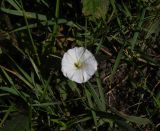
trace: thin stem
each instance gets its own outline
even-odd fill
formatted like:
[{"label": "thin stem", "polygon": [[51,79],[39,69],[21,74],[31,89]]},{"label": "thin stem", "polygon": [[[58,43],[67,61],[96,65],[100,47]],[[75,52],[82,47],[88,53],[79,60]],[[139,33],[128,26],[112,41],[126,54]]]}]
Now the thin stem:
[{"label": "thin stem", "polygon": [[55,17],[58,18],[59,18],[59,12],[60,0],[57,0],[56,5]]},{"label": "thin stem", "polygon": [[[59,27],[57,21],[57,20],[59,17],[59,10],[60,4],[60,0],[57,0],[56,3],[55,17],[55,23],[53,25],[53,30],[52,37],[52,41],[54,41],[54,39],[57,33]],[[55,41],[54,44],[53,49],[55,45]]]},{"label": "thin stem", "polygon": [[22,10],[25,22],[27,26],[27,30],[32,44],[33,50],[35,54],[38,64],[39,66],[40,64],[40,60],[38,55],[37,48],[36,47],[33,39],[31,33],[28,22],[25,12],[24,8],[23,7],[22,0],[21,2]]}]

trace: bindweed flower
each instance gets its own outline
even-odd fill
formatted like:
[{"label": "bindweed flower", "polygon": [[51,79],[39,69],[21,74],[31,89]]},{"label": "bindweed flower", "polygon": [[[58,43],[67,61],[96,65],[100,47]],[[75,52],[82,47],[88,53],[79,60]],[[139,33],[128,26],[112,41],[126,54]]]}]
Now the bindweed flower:
[{"label": "bindweed flower", "polygon": [[69,49],[64,55],[62,59],[62,69],[63,75],[70,79],[70,80],[74,81],[78,83],[83,83],[89,80],[96,71],[97,69],[97,62],[95,58],[91,52],[86,49],[82,47],[74,47],[76,48]]}]

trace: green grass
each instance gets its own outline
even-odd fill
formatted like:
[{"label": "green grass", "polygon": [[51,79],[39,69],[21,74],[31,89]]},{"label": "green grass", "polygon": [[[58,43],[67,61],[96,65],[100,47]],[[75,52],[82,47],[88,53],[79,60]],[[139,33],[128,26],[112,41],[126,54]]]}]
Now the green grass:
[{"label": "green grass", "polygon": [[[131,1],[99,0],[85,0],[82,2],[68,0],[64,1],[60,0],[53,1],[41,0],[34,1],[8,0],[2,0],[0,3],[0,99],[0,130],[5,131],[41,131],[45,130],[50,131],[68,130],[79,131],[94,130],[92,131],[117,130],[126,130],[130,131],[139,130],[159,130],[160,126],[159,120],[160,108],[160,93],[159,89],[160,83],[160,51],[159,46],[160,42],[160,0],[149,1],[141,0]],[[94,76],[87,82],[82,84],[78,84],[64,77],[61,71],[61,59],[65,51],[76,46],[83,46],[92,52],[95,56],[98,62],[98,69]]]}]

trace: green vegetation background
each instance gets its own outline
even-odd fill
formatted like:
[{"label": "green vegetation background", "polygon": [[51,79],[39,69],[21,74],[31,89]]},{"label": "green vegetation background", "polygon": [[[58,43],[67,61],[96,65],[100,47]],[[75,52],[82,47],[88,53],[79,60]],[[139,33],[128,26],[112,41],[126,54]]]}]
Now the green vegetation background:
[{"label": "green vegetation background", "polygon": [[[56,0],[52,1],[44,0],[1,0],[0,3],[0,95],[0,131],[57,131],[61,130],[70,131],[87,131],[91,130],[96,131],[122,131],[126,130],[131,131],[133,130],[152,131],[160,129],[160,29],[160,1],[158,0],[100,0]],[[76,46],[82,46],[90,50],[95,56],[98,62],[98,70],[91,80],[83,84],[78,84],[69,80],[62,75],[61,68],[61,59],[64,53],[69,49]]]}]

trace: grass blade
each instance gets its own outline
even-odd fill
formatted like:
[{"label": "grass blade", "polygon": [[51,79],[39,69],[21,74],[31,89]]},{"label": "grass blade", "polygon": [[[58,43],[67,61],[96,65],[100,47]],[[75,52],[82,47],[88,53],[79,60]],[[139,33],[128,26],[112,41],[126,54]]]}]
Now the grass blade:
[{"label": "grass blade", "polygon": [[[136,44],[139,34],[139,32],[135,32],[133,38],[131,42],[131,50],[134,50],[134,48]],[[143,9],[142,12],[138,26],[138,28],[141,28],[142,25],[144,20],[146,9]]]},{"label": "grass blade", "polygon": [[25,17],[28,19],[38,19],[42,21],[43,19],[43,21],[47,21],[47,17],[45,15],[33,13],[34,12],[25,12],[21,10],[22,11],[17,11],[17,10],[2,8],[1,6],[0,10],[3,12],[5,12],[5,13],[14,15],[19,16],[24,16],[24,12],[25,13]]},{"label": "grass blade", "polygon": [[104,92],[101,82],[98,71],[96,73],[96,79],[99,92],[100,96],[100,99],[102,103],[103,109],[104,110],[106,110],[106,106],[105,99]]},{"label": "grass blade", "polygon": [[97,105],[97,107],[100,109],[98,110],[105,111],[105,108],[103,104],[99,98],[98,94],[96,92],[90,82],[88,82],[88,87],[91,94],[94,100]]},{"label": "grass blade", "polygon": [[[89,106],[91,109],[94,108],[93,103],[91,99],[91,95],[89,91],[85,88],[85,92],[88,102]],[[92,115],[94,122],[96,126],[98,125],[95,111],[91,110]]]},{"label": "grass blade", "polygon": [[123,55],[123,47],[122,47],[119,52],[114,65],[110,76],[110,82],[112,83],[113,78],[120,63],[120,61]]}]

